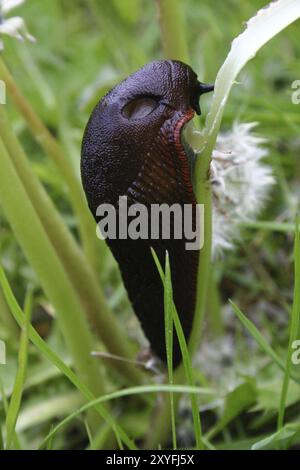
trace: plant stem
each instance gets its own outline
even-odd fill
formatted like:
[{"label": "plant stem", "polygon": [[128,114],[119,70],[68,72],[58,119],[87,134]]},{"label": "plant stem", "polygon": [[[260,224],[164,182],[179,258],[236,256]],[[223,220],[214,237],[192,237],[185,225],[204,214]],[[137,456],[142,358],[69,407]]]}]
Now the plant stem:
[{"label": "plant stem", "polygon": [[211,276],[211,257],[212,235],[212,201],[211,188],[209,178],[209,172],[210,158],[204,159],[202,155],[198,155],[198,163],[195,168],[195,192],[198,204],[204,204],[204,245],[200,252],[197,279],[196,302],[192,331],[189,342],[189,350],[192,357],[199,347],[199,346],[208,293],[209,284]]},{"label": "plant stem", "polygon": [[20,410],[24,388],[24,384],[26,376],[28,360],[29,340],[29,327],[31,322],[32,306],[32,290],[26,297],[25,303],[24,314],[25,318],[24,327],[21,332],[18,356],[18,367],[12,392],[6,416],[6,449],[9,450],[13,447],[14,440],[16,433],[16,426]]},{"label": "plant stem", "polygon": [[0,77],[5,83],[7,89],[20,112],[23,116],[29,128],[36,140],[42,147],[47,155],[53,160],[68,188],[72,205],[78,220],[79,230],[81,237],[85,254],[91,265],[96,272],[99,273],[99,246],[98,241],[95,236],[95,223],[88,209],[83,190],[72,166],[57,141],[45,126],[21,92],[0,56]]},{"label": "plant stem", "polygon": [[8,306],[2,291],[1,286],[0,288],[0,316],[1,324],[4,326],[7,333],[10,338],[17,339],[19,335],[19,330],[16,323],[12,317]]},{"label": "plant stem", "polygon": [[[166,444],[170,436],[171,418],[171,412],[170,401],[169,397],[164,395],[159,397],[152,418],[153,425],[145,440],[144,447],[146,449],[152,449],[163,448]],[[174,372],[173,385],[179,385],[184,384],[186,379],[183,364]],[[179,394],[174,394],[173,401],[173,408],[175,413],[178,412],[178,408],[182,394],[178,393]]]},{"label": "plant stem", "polygon": [[209,297],[208,311],[210,326],[211,331],[214,337],[221,337],[224,333],[224,325],[222,315],[222,308],[220,295],[218,287],[217,280],[215,279],[213,270],[211,270],[211,274],[209,284],[209,288],[208,299]]},{"label": "plant stem", "polygon": [[[61,262],[56,253],[32,205],[24,187],[15,169],[1,138],[0,139],[0,155],[1,161],[0,184],[0,199],[5,214],[28,260],[35,271],[47,296],[51,299],[56,310],[59,323],[68,348],[74,360],[75,367],[83,380],[96,396],[103,394],[105,390],[105,381],[101,369],[91,356],[94,342],[80,305]],[[99,424],[99,416],[94,413],[91,425],[94,430]]]},{"label": "plant stem", "polygon": [[164,53],[164,57],[167,59],[180,60],[186,63],[189,63],[189,56],[188,47],[185,35],[186,28],[184,22],[184,16],[182,12],[182,2],[175,0],[156,0],[162,42]]},{"label": "plant stem", "polygon": [[299,220],[297,216],[296,221],[294,249],[294,292],[290,323],[290,331],[286,364],[284,376],[281,390],[280,403],[277,424],[277,428],[278,430],[282,429],[284,425],[285,411],[289,385],[292,369],[292,365],[293,343],[299,338],[300,320],[300,296],[299,292],[300,276],[300,243]]},{"label": "plant stem", "polygon": [[[1,136],[20,179],[53,247],[62,263],[76,295],[85,313],[110,353],[116,355],[127,358],[132,357],[132,348],[113,314],[108,308],[101,289],[93,270],[89,266],[80,249],[64,223],[46,192],[33,172],[24,151],[12,130],[3,107],[0,107],[0,114]],[[130,363],[115,361],[114,365],[129,383],[141,383],[143,378],[142,373]]]}]

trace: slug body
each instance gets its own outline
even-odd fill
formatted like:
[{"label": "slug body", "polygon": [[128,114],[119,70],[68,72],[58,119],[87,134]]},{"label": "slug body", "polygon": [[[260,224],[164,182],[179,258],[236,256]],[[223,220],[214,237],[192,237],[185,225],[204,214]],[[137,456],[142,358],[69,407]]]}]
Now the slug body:
[{"label": "slug body", "polygon": [[[185,124],[193,118],[195,111],[200,115],[199,96],[213,88],[198,82],[197,77],[190,67],[178,61],[156,61],[148,64],[119,84],[104,97],[95,108],[87,125],[83,139],[81,167],[83,185],[90,209],[98,222],[97,209],[100,204],[109,203],[119,210],[119,196],[127,196],[128,207],[139,202],[150,208],[154,204],[179,204],[183,208],[186,203],[192,205],[194,211],[196,203],[191,180],[192,162],[183,144],[182,131]],[[185,335],[187,340],[192,328],[195,300],[196,277],[200,251],[186,251],[186,238],[176,239],[172,235],[170,239],[114,239],[110,238],[106,240],[119,265],[124,283],[134,310],[139,319],[154,352],[165,361],[164,296],[162,283],[153,259],[150,248],[154,249],[164,267],[166,249],[169,253],[174,299]],[[174,334],[174,344],[173,361],[176,366],[180,362],[181,356],[176,334]],[[170,225],[170,234],[174,232],[172,219]],[[149,228],[152,222],[149,214]]]}]

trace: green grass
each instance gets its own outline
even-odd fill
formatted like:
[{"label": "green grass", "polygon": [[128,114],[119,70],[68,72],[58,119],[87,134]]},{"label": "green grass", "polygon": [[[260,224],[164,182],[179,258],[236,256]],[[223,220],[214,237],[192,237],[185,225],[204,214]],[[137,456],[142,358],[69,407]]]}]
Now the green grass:
[{"label": "green grass", "polygon": [[32,293],[29,292],[25,303],[24,314],[25,320],[21,335],[18,359],[18,370],[16,376],[15,382],[6,414],[6,449],[10,449],[13,444],[13,442],[15,435],[15,429],[19,413],[22,400],[23,389],[25,378],[27,365],[28,355],[29,329],[32,305]]},{"label": "green grass", "polygon": [[[267,342],[265,339],[255,326],[241,311],[231,300],[230,302],[235,313],[241,322],[248,331],[253,337],[257,343],[262,349],[274,362],[283,372],[286,372],[286,366],[284,362]],[[300,379],[299,374],[292,374],[291,376],[295,382],[300,384]]]},{"label": "green grass", "polygon": [[[173,17],[164,17],[161,26],[165,33],[162,41],[155,2],[146,0],[73,0],[28,0],[14,13],[25,18],[29,30],[37,39],[36,44],[21,43],[4,37],[5,49],[0,58],[0,79],[5,77],[8,87],[7,105],[0,110],[0,339],[6,342],[7,365],[0,365],[0,448],[37,449],[143,448],[288,449],[300,448],[300,368],[291,364],[291,345],[300,335],[300,279],[299,227],[293,223],[299,210],[300,147],[299,136],[300,125],[299,106],[291,104],[291,83],[299,78],[300,45],[298,38],[299,23],[291,26],[266,45],[241,73],[238,86],[234,86],[224,113],[222,128],[229,129],[235,121],[258,121],[257,132],[266,138],[269,154],[266,160],[272,168],[277,181],[268,204],[257,220],[243,223],[235,249],[213,262],[209,274],[210,249],[206,248],[199,304],[201,310],[192,344],[187,346],[172,298],[172,286],[168,256],[164,267],[157,265],[165,286],[165,331],[168,362],[163,384],[159,384],[157,375],[131,363],[140,348],[135,338],[141,334],[124,289],[118,269],[108,249],[95,236],[95,228],[84,199],[79,176],[80,147],[83,130],[93,106],[116,83],[148,61],[171,54],[187,57],[202,81],[213,81],[229,50],[232,39],[243,29],[243,23],[267,2],[263,0],[225,0],[216,6],[209,0],[188,0],[181,2]],[[184,364],[177,370],[173,370],[172,343],[175,334],[179,340]],[[211,101],[208,96],[202,99],[202,114],[197,123],[202,128]],[[108,360],[109,354],[120,356],[126,361]],[[99,357],[91,357],[94,350],[109,353]],[[167,0],[164,7],[169,8],[173,0]]]},{"label": "green grass", "polygon": [[[169,380],[169,384],[173,385],[174,381],[173,352],[173,336],[174,332],[173,323],[173,316],[172,312],[173,308],[173,298],[172,285],[170,273],[170,269],[168,253],[166,253],[165,275],[164,284],[164,304],[165,326],[165,339],[166,347],[167,363]],[[174,397],[172,391],[170,394],[171,420],[173,449],[176,450],[177,448],[176,425],[176,415],[174,403]],[[157,258],[155,260],[157,263]]]},{"label": "green grass", "polygon": [[203,393],[208,394],[211,392],[208,390],[202,389],[198,387],[174,385],[153,385],[151,386],[147,386],[133,387],[122,390],[100,397],[81,407],[62,421],[55,427],[54,427],[44,439],[39,448],[44,448],[48,444],[49,440],[53,438],[58,431],[64,426],[75,418],[94,406],[108,401],[117,399],[128,396],[135,395],[150,393],[169,393],[173,394],[176,393],[181,394],[186,393],[194,395]]},{"label": "green grass", "polygon": [[[24,334],[26,340],[28,334],[29,338],[42,353],[54,365],[59,369],[84,396],[89,401],[94,399],[94,396],[85,384],[79,378],[59,357],[43,340],[34,329],[33,327],[27,325],[27,330],[25,321],[26,317],[22,312],[9,286],[2,268],[0,268],[0,282],[8,303],[11,309],[12,314],[17,322],[22,328],[25,326],[26,337]],[[130,440],[106,409],[100,405],[96,407],[97,412],[106,420],[108,421],[115,433],[119,444],[122,438],[129,448],[135,447]],[[20,393],[20,387],[17,387],[17,391]],[[23,352],[22,357],[24,362],[24,354]]]},{"label": "green grass", "polygon": [[[173,326],[174,324],[182,356],[183,367],[181,366],[177,371],[175,378],[176,382],[183,380],[183,371],[188,385],[192,387],[195,386],[194,374],[186,340],[175,305],[173,301],[173,297],[170,262],[168,253],[166,253],[165,268],[165,272],[164,272],[154,251],[152,251],[153,257],[162,280],[164,287],[164,305],[165,313],[166,335],[166,350],[170,385],[174,383],[173,374],[173,364],[172,360],[173,350]],[[198,407],[197,398],[192,394],[190,398],[194,426],[195,440],[197,449],[204,449],[204,444],[202,438],[202,434],[200,418]],[[173,444],[176,444],[175,416],[173,396],[171,394],[171,415],[173,439]]]},{"label": "green grass", "polygon": [[291,312],[290,328],[290,332],[288,348],[285,371],[281,394],[278,418],[278,430],[282,429],[284,425],[284,419],[289,383],[291,377],[292,365],[293,343],[299,338],[300,328],[300,253],[300,247],[299,224],[299,217],[297,217],[296,222],[294,256],[294,265],[295,263],[294,275],[295,279],[294,284],[294,295],[293,304]]}]

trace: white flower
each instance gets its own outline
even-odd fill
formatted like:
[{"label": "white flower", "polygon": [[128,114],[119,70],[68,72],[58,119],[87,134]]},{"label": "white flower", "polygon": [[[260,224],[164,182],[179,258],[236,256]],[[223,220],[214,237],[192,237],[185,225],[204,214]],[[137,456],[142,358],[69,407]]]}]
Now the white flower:
[{"label": "white flower", "polygon": [[261,161],[267,154],[267,149],[261,146],[266,142],[263,138],[257,136],[251,131],[258,123],[235,123],[231,131],[226,133],[220,133],[217,139],[216,146],[213,152],[211,166],[211,177],[213,200],[213,244],[213,257],[225,249],[232,249],[234,240],[238,239],[239,235],[238,225],[242,222],[255,217],[263,207],[267,199],[270,189],[274,183],[271,169]]},{"label": "white flower", "polygon": [[[22,4],[26,0],[0,0],[0,34],[5,34],[16,38],[21,41],[26,39],[34,43],[35,39],[28,31],[26,25],[22,17],[13,17],[8,19],[4,19],[3,15],[7,13],[14,8]],[[3,48],[3,44],[0,39],[0,52]]]},{"label": "white flower", "polygon": [[256,216],[263,207],[265,203],[271,187],[275,183],[270,167],[260,161],[267,155],[267,150],[261,146],[266,140],[254,135],[252,131],[257,123],[248,123],[240,124],[236,123],[231,131],[225,134],[219,134],[215,149],[212,156],[211,169],[211,177],[213,196],[213,255],[221,250],[233,247],[233,242],[238,236],[238,224],[243,221],[248,220]]},{"label": "white flower", "polygon": [[0,4],[2,8],[2,12],[5,14],[7,13],[11,10],[24,3],[25,0],[2,0],[2,3],[0,0]]}]

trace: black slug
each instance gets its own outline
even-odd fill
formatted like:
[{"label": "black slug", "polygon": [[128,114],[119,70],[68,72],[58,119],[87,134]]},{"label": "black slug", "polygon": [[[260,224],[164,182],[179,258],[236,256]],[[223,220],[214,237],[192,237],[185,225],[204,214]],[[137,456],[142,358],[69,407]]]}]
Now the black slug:
[{"label": "black slug", "polygon": [[[102,218],[97,216],[97,207],[107,202],[120,211],[119,196],[126,196],[128,205],[139,203],[149,208],[147,226],[151,226],[151,208],[153,204],[178,204],[182,209],[185,205],[190,204],[194,220],[196,202],[191,180],[191,174],[193,155],[184,143],[182,133],[183,126],[193,118],[195,111],[200,114],[199,98],[201,94],[211,91],[213,87],[199,82],[196,75],[190,67],[178,61],[162,60],[149,63],[112,89],[99,103],[94,110],[87,125],[83,139],[81,165],[82,181],[90,209],[98,222]],[[106,240],[119,265],[124,283],[134,310],[139,319],[153,350],[162,360],[166,359],[165,347],[163,286],[152,257],[150,247],[154,248],[163,266],[165,261],[165,251],[169,251],[174,299],[185,335],[187,340],[192,328],[195,300],[195,292],[199,250],[187,250],[185,234],[180,240],[173,237],[174,219],[170,217],[170,239],[160,234],[158,239],[134,239],[118,237],[111,236]],[[174,333],[174,364],[178,365],[181,355],[176,335]],[[130,223],[133,217],[129,217],[126,223]],[[163,223],[159,221],[159,230]]]}]

